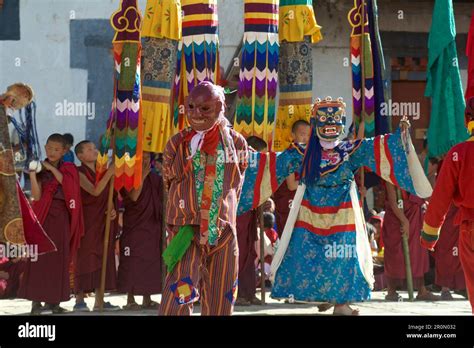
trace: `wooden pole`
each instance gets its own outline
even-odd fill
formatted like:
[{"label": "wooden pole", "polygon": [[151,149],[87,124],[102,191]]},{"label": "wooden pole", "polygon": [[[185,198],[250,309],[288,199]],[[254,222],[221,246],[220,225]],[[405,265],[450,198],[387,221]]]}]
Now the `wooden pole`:
[{"label": "wooden pole", "polygon": [[261,285],[261,305],[265,305],[265,297],[266,293],[265,286],[265,271],[264,264],[265,266],[264,257],[264,252],[265,240],[264,236],[265,234],[264,230],[263,215],[263,208],[262,206],[258,208],[259,217],[260,221],[259,227],[260,227],[259,235],[260,239],[260,257],[261,279],[260,277]]}]

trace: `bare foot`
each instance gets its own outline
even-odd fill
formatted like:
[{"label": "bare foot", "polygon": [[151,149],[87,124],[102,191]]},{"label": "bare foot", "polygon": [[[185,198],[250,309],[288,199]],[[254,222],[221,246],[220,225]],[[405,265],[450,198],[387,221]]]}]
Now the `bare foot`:
[{"label": "bare foot", "polygon": [[353,309],[347,304],[343,304],[345,305],[335,305],[334,311],[333,313],[334,315],[351,316],[358,316],[359,314],[359,309]]}]

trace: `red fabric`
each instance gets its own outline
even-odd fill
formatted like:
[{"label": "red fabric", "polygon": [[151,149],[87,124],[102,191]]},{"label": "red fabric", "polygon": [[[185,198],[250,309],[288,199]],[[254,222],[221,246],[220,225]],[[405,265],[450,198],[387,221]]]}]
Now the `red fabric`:
[{"label": "red fabric", "polygon": [[[85,232],[78,250],[75,274],[74,285],[75,292],[86,291],[86,292],[93,291],[100,286],[105,229],[109,190],[106,187],[99,196],[93,196],[81,188],[81,195],[84,219]],[[109,250],[107,258],[106,284],[104,289],[109,290],[116,290],[116,268],[114,248],[115,246],[115,239],[118,228],[118,217],[111,222],[109,240]],[[93,185],[96,183],[95,172],[85,165],[78,167],[78,171],[84,174]],[[115,210],[118,210],[116,203]]]},{"label": "red fabric", "polygon": [[466,283],[469,300],[470,301],[473,314],[474,314],[474,221],[464,221],[460,227],[460,232],[459,247],[461,264],[462,264],[465,276]]},{"label": "red fabric", "polygon": [[[203,143],[200,150],[209,155],[215,155],[217,151],[217,147],[220,139],[220,133],[218,123],[218,122],[208,131],[204,135]],[[198,133],[194,130],[192,130],[185,136],[185,142],[190,143],[192,138]]]},{"label": "red fabric", "polygon": [[449,289],[461,290],[465,289],[464,273],[460,262],[458,240],[459,242],[459,227],[454,225],[454,219],[458,209],[452,204],[441,230],[440,237],[434,252],[433,255],[435,259],[435,277],[436,275],[435,283],[440,286],[451,288]]},{"label": "red fabric", "polygon": [[290,205],[295,195],[296,191],[289,190],[288,186],[285,180],[280,186],[277,191],[273,195],[273,199],[275,203],[275,213],[277,228],[277,232],[280,238],[281,238],[285,225],[289,215],[290,209]]},{"label": "red fabric", "polygon": [[56,251],[56,247],[52,241],[47,235],[37,218],[32,209],[25,195],[22,190],[17,180],[17,189],[22,217],[25,237],[27,245],[37,245],[39,255],[49,252]]},{"label": "red fabric", "polygon": [[5,263],[0,262],[0,271],[6,272],[9,276],[8,280],[3,280],[4,286],[2,295],[2,286],[1,284],[2,280],[0,280],[0,298],[15,298],[20,285],[21,278],[25,268],[26,262],[21,260],[14,262],[5,258],[4,259]]},{"label": "red fabric", "polygon": [[434,191],[429,203],[425,218],[425,222],[431,227],[438,228],[443,224],[445,217],[452,202],[460,209],[454,222],[457,225],[464,221],[474,221],[474,187],[473,183],[474,167],[474,141],[467,141],[454,146],[445,157],[443,163],[440,173],[439,173]]},{"label": "red fabric", "polygon": [[468,78],[467,87],[465,96],[467,101],[470,97],[474,97],[474,11],[473,9],[471,20],[467,43],[466,54],[468,57]]},{"label": "red fabric", "polygon": [[[63,176],[62,188],[67,208],[70,214],[70,254],[69,252],[70,262],[74,262],[81,239],[84,234],[84,226],[80,188],[79,177],[77,169],[75,165],[71,163],[62,163],[58,168]],[[33,209],[37,216],[40,223],[43,223],[47,218],[53,199],[54,195],[60,185],[60,183],[55,179],[43,184],[43,185],[47,186],[42,188],[42,195],[40,200],[34,202]]]},{"label": "red fabric", "polygon": [[257,240],[257,215],[255,210],[251,210],[241,215],[237,216],[237,222],[236,226],[237,230],[237,237],[239,252],[239,272],[238,276],[239,282],[238,297],[249,300],[255,296],[256,290],[256,282],[255,261],[257,257],[255,247],[255,243]]},{"label": "red fabric", "polygon": [[[386,201],[386,212],[384,216],[384,220],[382,236],[384,245],[384,269],[387,279],[396,279],[400,280],[406,278],[406,272],[403,252],[400,222]],[[410,223],[409,238],[409,248],[412,271],[413,278],[423,278],[424,274],[428,272],[429,268],[429,256],[427,251],[423,249],[419,242],[422,228],[423,216],[422,205],[425,201],[413,195],[409,195],[409,197],[403,201],[404,207],[404,213]]]}]

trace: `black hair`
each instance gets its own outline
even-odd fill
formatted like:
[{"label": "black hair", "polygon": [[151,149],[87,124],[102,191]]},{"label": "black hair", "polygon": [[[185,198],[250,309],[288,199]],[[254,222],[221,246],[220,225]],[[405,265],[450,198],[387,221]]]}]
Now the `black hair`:
[{"label": "black hair", "polygon": [[55,142],[60,143],[65,149],[67,145],[67,143],[65,139],[62,135],[58,133],[54,133],[49,136],[47,140],[47,144],[49,142]]},{"label": "black hair", "polygon": [[86,144],[89,144],[93,142],[89,140],[84,140],[80,142],[75,146],[74,151],[76,155],[76,156],[81,153],[82,153],[83,149]]},{"label": "black hair", "polygon": [[377,232],[377,230],[375,226],[370,223],[367,222],[366,225],[367,230],[367,234],[370,240],[370,237],[375,235]]},{"label": "black hair", "polygon": [[271,228],[274,226],[275,222],[275,217],[273,213],[269,212],[264,212],[263,214],[263,218],[264,228]]},{"label": "black hair", "polygon": [[65,133],[64,135],[63,133],[63,138],[64,136],[66,143],[67,141],[67,144],[72,146],[74,143],[74,139],[73,135],[69,133]]},{"label": "black hair", "polygon": [[295,121],[292,126],[292,133],[295,133],[298,127],[303,125],[306,126],[310,126],[310,123],[305,120],[301,119],[296,121]]},{"label": "black hair", "polygon": [[256,136],[251,136],[247,138],[247,142],[249,146],[251,146],[254,150],[258,151],[262,151],[267,147],[267,143],[262,139]]}]

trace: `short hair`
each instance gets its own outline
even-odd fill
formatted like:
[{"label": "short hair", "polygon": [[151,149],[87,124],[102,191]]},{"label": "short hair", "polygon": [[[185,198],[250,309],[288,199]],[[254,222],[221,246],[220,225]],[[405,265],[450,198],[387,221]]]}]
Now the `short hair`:
[{"label": "short hair", "polygon": [[88,140],[84,140],[80,142],[75,146],[74,151],[76,155],[76,156],[83,152],[84,146],[87,144],[93,143],[92,141]]},{"label": "short hair", "polygon": [[295,133],[296,131],[299,126],[310,126],[310,123],[305,120],[301,119],[296,121],[295,121],[292,126],[292,133]]},{"label": "short hair", "polygon": [[8,91],[16,87],[17,88],[22,88],[26,90],[29,95],[28,98],[30,104],[34,97],[34,94],[33,89],[29,85],[19,82],[17,82],[7,87],[7,91]]},{"label": "short hair", "polygon": [[263,222],[264,228],[272,228],[275,224],[275,217],[273,213],[269,212],[264,212],[263,215]]},{"label": "short hair", "polygon": [[367,230],[367,234],[369,238],[377,233],[377,229],[372,224],[367,222],[366,225]]},{"label": "short hair", "polygon": [[64,134],[63,135],[63,136],[65,139],[67,143],[67,144],[72,145],[74,144],[74,138],[72,134],[70,133],[66,133]]},{"label": "short hair", "polygon": [[49,142],[56,142],[62,144],[62,145],[65,149],[67,145],[65,138],[62,135],[58,133],[54,133],[49,136],[47,140],[47,144]]},{"label": "short hair", "polygon": [[255,136],[251,136],[246,139],[249,146],[251,146],[254,150],[258,151],[262,151],[263,150],[267,147],[267,143],[262,139],[259,137]]}]

